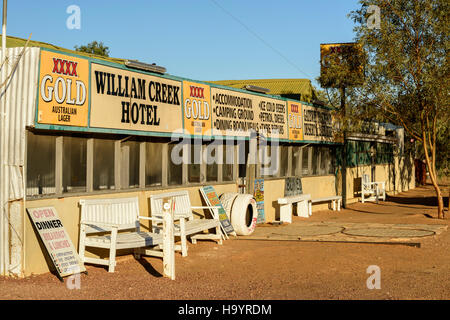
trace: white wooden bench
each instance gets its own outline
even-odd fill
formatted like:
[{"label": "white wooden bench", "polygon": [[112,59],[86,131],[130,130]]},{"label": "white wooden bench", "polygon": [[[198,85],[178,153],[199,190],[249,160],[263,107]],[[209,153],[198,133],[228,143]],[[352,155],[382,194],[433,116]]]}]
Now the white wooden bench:
[{"label": "white wooden bench", "polygon": [[[171,253],[163,251],[163,233],[159,233],[144,232],[140,230],[140,219],[156,221],[156,218],[144,217],[139,215],[139,205],[137,196],[132,198],[96,199],[83,199],[79,201],[81,208],[80,233],[79,244],[79,255],[83,263],[90,263],[94,264],[107,265],[109,272],[114,272],[116,261],[116,250],[123,249],[134,249],[135,258],[139,258],[140,254],[163,257],[164,264],[168,263],[172,264],[175,262],[171,258]],[[86,247],[104,248],[109,250],[109,259],[103,259],[84,256]],[[150,247],[154,247],[151,249],[145,249]],[[173,236],[171,240],[173,243]]]},{"label": "white wooden bench", "polygon": [[385,183],[384,181],[376,182],[371,182],[368,174],[363,174],[362,178],[361,191],[361,202],[363,203],[366,201],[376,201],[378,204],[378,200],[381,199],[385,202],[386,196],[385,187]]},{"label": "white wooden bench", "polygon": [[309,201],[309,209],[310,215],[312,212],[312,204],[314,203],[329,202],[333,205],[332,206],[333,211],[336,211],[336,202],[337,204],[337,210],[340,211],[342,199],[342,196],[337,195],[335,196],[324,197],[320,198],[312,199]]},{"label": "white wooden bench", "polygon": [[[181,246],[176,244],[175,250],[181,251],[183,257],[187,255],[187,236],[189,236],[194,245],[198,239],[206,239],[215,240],[220,244],[222,244],[223,234],[221,230],[217,207],[203,206],[191,206],[188,190],[177,191],[152,195],[150,196],[151,212],[151,216],[155,218],[160,218],[162,211],[162,199],[168,197],[173,197],[175,200],[174,221],[180,221],[174,225],[174,235],[180,237],[181,241]],[[193,213],[192,209],[210,209],[214,219],[194,219]],[[156,221],[152,225],[154,228],[153,232],[160,232],[160,224]],[[211,229],[215,229],[215,233],[203,233],[203,231],[207,231]]]},{"label": "white wooden bench", "polygon": [[297,205],[297,215],[303,217],[309,217],[310,214],[309,209],[308,202],[311,198],[310,194],[302,194],[298,195],[288,196],[282,198],[278,198],[278,203],[280,206],[280,221],[285,222],[292,223],[292,206],[295,202]]}]

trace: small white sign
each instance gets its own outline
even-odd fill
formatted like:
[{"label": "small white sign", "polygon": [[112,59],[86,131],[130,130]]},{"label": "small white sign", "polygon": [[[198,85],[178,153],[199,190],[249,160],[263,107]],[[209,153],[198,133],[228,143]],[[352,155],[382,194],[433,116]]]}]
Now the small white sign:
[{"label": "small white sign", "polygon": [[46,248],[50,257],[56,268],[60,277],[68,276],[76,273],[85,272],[86,270],[74,247],[70,238],[62,224],[55,208],[53,207],[43,207],[39,208],[27,208],[28,213]]}]

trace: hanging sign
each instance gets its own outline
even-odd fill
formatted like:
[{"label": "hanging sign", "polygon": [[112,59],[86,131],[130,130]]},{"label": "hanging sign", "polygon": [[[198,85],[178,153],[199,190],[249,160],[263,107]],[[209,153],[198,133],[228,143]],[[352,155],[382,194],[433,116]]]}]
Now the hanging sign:
[{"label": "hanging sign", "polygon": [[70,238],[60,220],[54,207],[43,207],[39,208],[26,208],[33,224],[46,248],[49,255],[58,273],[61,278],[67,276],[77,273],[85,272],[86,270],[74,247]]},{"label": "hanging sign", "polygon": [[198,83],[195,83],[187,81],[183,81],[183,105],[184,127],[185,130],[192,135],[198,135],[211,134],[211,109],[210,86]]},{"label": "hanging sign", "polygon": [[355,86],[362,85],[364,78],[364,52],[362,46],[358,43],[328,43],[326,44],[320,44],[320,61],[321,67],[319,80],[322,87],[327,88],[332,87],[337,88],[343,85],[348,86]]},{"label": "hanging sign", "polygon": [[37,123],[70,126],[75,126],[86,127],[88,120],[88,99],[89,67],[88,60],[72,56],[41,50],[40,63],[40,70],[38,92]]},{"label": "hanging sign", "polygon": [[298,141],[303,140],[303,130],[302,111],[302,107],[301,103],[297,102],[288,101],[287,106],[288,104],[288,119],[289,135],[289,139],[292,140]]},{"label": "hanging sign", "polygon": [[312,141],[333,141],[333,126],[332,115],[330,110],[313,107],[312,106],[302,105],[303,121],[303,140]]},{"label": "hanging sign", "polygon": [[91,67],[91,102],[90,127],[171,133],[183,128],[182,127],[181,92],[181,82],[164,78],[98,64],[92,62]]}]

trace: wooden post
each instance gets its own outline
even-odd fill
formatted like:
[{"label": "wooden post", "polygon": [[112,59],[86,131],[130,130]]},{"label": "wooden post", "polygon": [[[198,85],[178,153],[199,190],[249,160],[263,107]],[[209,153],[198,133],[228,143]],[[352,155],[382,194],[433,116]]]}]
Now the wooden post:
[{"label": "wooden post", "polygon": [[175,280],[175,265],[174,244],[173,215],[175,203],[174,199],[170,197],[163,199],[163,260],[164,276],[168,276],[171,280]]},{"label": "wooden post", "polygon": [[[347,136],[346,132],[347,128],[346,129],[345,123],[343,123],[343,128],[344,130],[343,135],[344,143],[342,153],[342,206],[347,209]],[[341,110],[343,122],[347,122],[346,121],[346,117],[345,96],[345,86],[341,87]]]}]

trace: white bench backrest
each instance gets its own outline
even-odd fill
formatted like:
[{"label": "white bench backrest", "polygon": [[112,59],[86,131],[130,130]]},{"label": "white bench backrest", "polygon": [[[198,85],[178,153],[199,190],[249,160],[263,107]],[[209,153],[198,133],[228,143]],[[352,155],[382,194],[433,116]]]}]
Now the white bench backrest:
[{"label": "white bench backrest", "polygon": [[189,194],[187,190],[180,190],[182,191],[177,191],[159,194],[152,195],[150,196],[151,210],[151,216],[162,216],[163,211],[162,210],[162,203],[163,199],[167,197],[171,197],[175,198],[175,204],[174,217],[178,216],[193,217],[192,212]]},{"label": "white bench backrest", "polygon": [[372,190],[373,188],[371,184],[371,180],[368,174],[363,174],[362,177],[362,189],[368,191]]},{"label": "white bench backrest", "polygon": [[[118,230],[135,228],[139,226],[139,204],[137,196],[130,198],[99,199],[84,199],[80,200],[81,210],[81,222],[106,223],[119,225]],[[86,231],[87,233],[98,232],[102,232],[101,228],[92,228]],[[102,228],[105,230],[109,230],[111,228]]]}]

